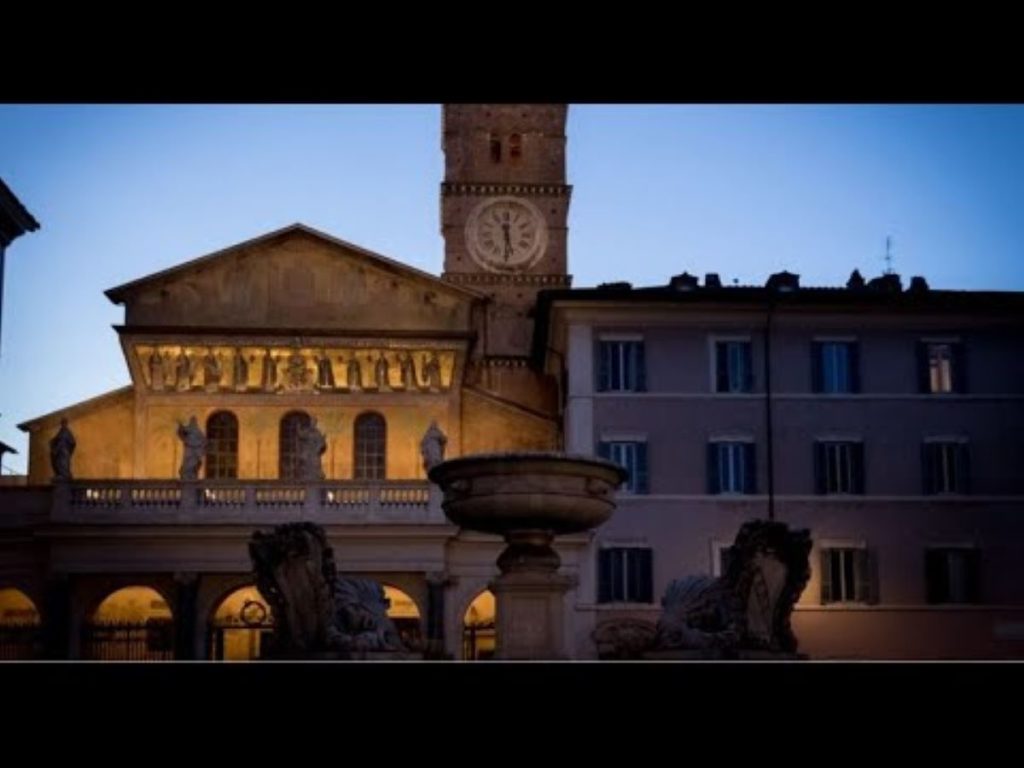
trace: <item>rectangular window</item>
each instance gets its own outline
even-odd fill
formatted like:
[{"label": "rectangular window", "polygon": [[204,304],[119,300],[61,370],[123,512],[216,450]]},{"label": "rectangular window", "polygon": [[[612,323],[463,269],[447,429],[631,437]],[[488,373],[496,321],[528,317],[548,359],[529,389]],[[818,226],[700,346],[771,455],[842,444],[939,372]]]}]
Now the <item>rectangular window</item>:
[{"label": "rectangular window", "polygon": [[645,391],[644,341],[627,341],[603,340],[598,343],[599,368],[597,387],[598,391]]},{"label": "rectangular window", "polygon": [[713,494],[732,493],[740,493],[749,494],[756,493],[755,450],[754,442],[738,441],[716,441],[708,444],[708,492]]},{"label": "rectangular window", "polygon": [[598,446],[598,453],[600,457],[618,464],[626,469],[629,473],[629,477],[622,486],[620,490],[636,494],[648,494],[647,473],[647,445],[645,441],[601,441]]},{"label": "rectangular window", "polygon": [[859,357],[857,343],[849,341],[815,341],[812,346],[813,392],[834,394],[839,393],[854,393],[859,391]]},{"label": "rectangular window", "polygon": [[864,490],[863,444],[856,441],[820,441],[815,444],[815,476],[816,494],[862,494]]},{"label": "rectangular window", "polygon": [[979,550],[969,547],[927,548],[925,555],[927,598],[929,603],[980,603],[979,576]]},{"label": "rectangular window", "polygon": [[923,444],[924,489],[926,494],[956,493],[960,494],[969,493],[969,459],[967,443],[962,441],[930,441]]},{"label": "rectangular window", "polygon": [[653,603],[653,558],[651,549],[638,547],[621,547],[599,549],[598,603],[626,602],[641,603]]},{"label": "rectangular window", "polygon": [[716,392],[723,392],[736,393],[753,391],[753,374],[751,356],[751,343],[747,341],[719,341],[715,343],[716,370]]},{"label": "rectangular window", "polygon": [[843,548],[822,548],[821,553],[821,603],[862,602],[871,602],[873,581],[871,570],[871,561],[867,548],[845,547]]},{"label": "rectangular window", "polygon": [[947,393],[962,393],[967,392],[966,360],[964,344],[954,341],[923,341],[918,344],[918,368],[919,390],[924,393],[942,394]]}]

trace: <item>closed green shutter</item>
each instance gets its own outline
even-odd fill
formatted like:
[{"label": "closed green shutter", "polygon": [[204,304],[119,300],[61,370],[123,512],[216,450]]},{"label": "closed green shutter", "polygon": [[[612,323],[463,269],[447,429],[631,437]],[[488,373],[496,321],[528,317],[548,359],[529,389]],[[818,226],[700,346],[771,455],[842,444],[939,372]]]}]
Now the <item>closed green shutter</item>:
[{"label": "closed green shutter", "polygon": [[821,599],[822,604],[834,602],[834,595],[832,575],[832,566],[833,550],[829,549],[820,549]]}]

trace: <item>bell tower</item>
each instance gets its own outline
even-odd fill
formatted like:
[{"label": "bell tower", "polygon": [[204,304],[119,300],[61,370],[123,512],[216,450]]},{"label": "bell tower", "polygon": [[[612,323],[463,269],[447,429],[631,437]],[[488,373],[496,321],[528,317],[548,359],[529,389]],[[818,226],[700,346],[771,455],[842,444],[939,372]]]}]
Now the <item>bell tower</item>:
[{"label": "bell tower", "polygon": [[484,355],[521,358],[529,353],[533,322],[530,316],[539,290],[570,286],[571,279],[567,272],[567,216],[572,187],[566,184],[566,105],[538,104],[464,104],[443,106],[442,146],[445,156],[445,177],[441,187],[441,228],[445,243],[444,279],[471,288],[490,298]]}]

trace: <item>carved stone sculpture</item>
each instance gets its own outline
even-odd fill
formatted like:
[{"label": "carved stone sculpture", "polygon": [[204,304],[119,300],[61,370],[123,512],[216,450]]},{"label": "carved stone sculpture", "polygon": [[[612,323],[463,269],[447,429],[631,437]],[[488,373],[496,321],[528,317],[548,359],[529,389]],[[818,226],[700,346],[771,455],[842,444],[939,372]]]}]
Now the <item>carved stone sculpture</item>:
[{"label": "carved stone sculpture", "polygon": [[262,389],[266,392],[272,392],[276,390],[277,386],[277,365],[276,361],[272,355],[270,349],[266,349],[262,359]]},{"label": "carved stone sculpture", "polygon": [[399,358],[402,386],[407,390],[413,390],[418,389],[418,383],[416,374],[414,361],[410,353],[406,351]]},{"label": "carved stone sculpture", "polygon": [[320,355],[317,359],[317,388],[324,390],[331,390],[335,388],[335,383],[332,365],[330,359],[322,350]]},{"label": "carved stone sculpture", "polygon": [[60,428],[50,442],[50,457],[55,480],[72,480],[71,464],[72,456],[76,447],[76,441],[70,429],[66,418],[61,418]]},{"label": "carved stone sculpture", "polygon": [[650,622],[637,619],[624,618],[602,622],[597,626],[592,635],[600,659],[635,659],[653,645],[657,628]]},{"label": "carved stone sculpture", "polygon": [[223,372],[219,359],[212,349],[209,349],[203,359],[204,384],[207,390],[210,391],[218,389]]},{"label": "carved stone sculpture", "polygon": [[164,358],[155,347],[149,357],[148,363],[150,379],[150,386],[155,391],[162,391],[165,386],[165,377]]},{"label": "carved stone sculpture", "polygon": [[440,391],[442,387],[441,369],[439,360],[436,352],[431,352],[424,362],[423,369],[423,374],[425,383],[429,390],[433,392]]},{"label": "carved stone sculpture", "polygon": [[205,456],[207,443],[206,438],[199,426],[195,416],[192,416],[187,425],[179,423],[177,433],[183,445],[183,452],[179,475],[182,481],[196,481],[199,476],[199,469]]},{"label": "carved stone sculpture", "polygon": [[289,355],[287,363],[287,387],[291,390],[299,390],[308,388],[310,384],[310,374],[305,357],[300,351],[296,349]]},{"label": "carved stone sculpture", "polygon": [[236,391],[245,391],[248,385],[249,369],[249,365],[241,349],[235,348],[232,360],[232,383]]},{"label": "carved stone sculpture", "polygon": [[282,658],[350,658],[368,654],[401,654],[406,651],[394,625],[387,615],[387,602],[382,587],[372,580],[346,577],[337,574],[333,553],[322,527],[306,522],[279,525],[271,533],[255,532],[249,546],[250,555],[255,571],[257,588],[270,604],[275,618],[273,650],[275,656]]},{"label": "carved stone sculpture", "polygon": [[379,357],[375,364],[375,381],[378,391],[386,391],[390,389],[389,376],[389,365],[382,351]]},{"label": "carved stone sculpture", "polygon": [[176,362],[176,388],[181,391],[187,390],[191,387],[192,365],[185,349],[181,349]]},{"label": "carved stone sculpture", "polygon": [[298,479],[309,481],[317,481],[324,480],[325,476],[322,467],[322,457],[327,448],[325,434],[319,430],[315,419],[311,419],[308,425],[300,424],[297,431],[299,454]]},{"label": "carved stone sculpture", "polygon": [[432,421],[421,441],[420,447],[424,470],[427,472],[435,466],[443,461],[447,442],[447,437],[440,429],[434,420]]},{"label": "carved stone sculpture", "polygon": [[362,383],[361,366],[355,353],[353,352],[349,360],[347,367],[347,385],[350,390],[357,391],[361,389]]},{"label": "carved stone sculpture", "polygon": [[810,576],[809,555],[812,544],[808,530],[791,530],[783,523],[756,519],[743,524],[732,547],[728,570],[719,578],[692,576],[671,582],[662,601],[663,611],[658,623],[654,648],[660,650],[705,650],[723,658],[752,651],[794,655],[798,646],[790,624],[791,613]]}]

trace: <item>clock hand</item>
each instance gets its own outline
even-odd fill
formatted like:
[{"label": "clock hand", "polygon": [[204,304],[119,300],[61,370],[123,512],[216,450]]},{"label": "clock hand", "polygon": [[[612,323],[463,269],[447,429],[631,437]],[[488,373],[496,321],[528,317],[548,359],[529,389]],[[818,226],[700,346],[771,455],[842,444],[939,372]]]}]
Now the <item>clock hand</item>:
[{"label": "clock hand", "polygon": [[502,224],[504,243],[504,249],[503,253],[506,263],[512,253],[512,247],[510,237],[510,226],[507,222]]}]

